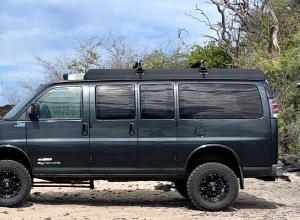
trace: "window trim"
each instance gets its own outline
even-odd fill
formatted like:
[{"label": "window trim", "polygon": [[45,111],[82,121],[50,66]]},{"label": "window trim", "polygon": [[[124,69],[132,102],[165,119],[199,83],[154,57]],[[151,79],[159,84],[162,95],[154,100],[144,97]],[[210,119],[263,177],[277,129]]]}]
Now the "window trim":
[{"label": "window trim", "polygon": [[[142,82],[138,84],[138,94],[139,106],[138,119],[141,120],[164,120],[173,121],[177,120],[177,113],[176,109],[177,103],[176,86],[176,82],[170,81],[160,81],[156,82]],[[156,119],[150,119],[142,118],[142,109],[141,90],[141,86],[143,85],[172,85],[173,89],[173,118],[165,119],[160,118]]]},{"label": "window trim", "polygon": [[[178,116],[178,120],[221,120],[254,120],[263,119],[264,117],[264,108],[262,100],[262,96],[259,88],[257,84],[251,83],[247,83],[243,82],[241,83],[237,83],[217,81],[211,82],[187,81],[181,81],[177,83],[178,98],[177,96],[178,101],[177,112]],[[208,118],[190,118],[192,119],[186,118],[182,118],[180,112],[180,103],[181,105],[180,99],[180,95],[181,91],[180,90],[180,85],[183,84],[218,84],[237,85],[251,85],[255,87],[259,95],[259,100],[261,108],[261,113],[259,117],[253,118],[248,118],[250,117],[244,118],[216,118],[212,117]]]},{"label": "window trim", "polygon": [[77,87],[81,88],[81,110],[80,108],[81,114],[81,118],[44,118],[40,119],[40,118],[36,121],[43,121],[41,122],[48,121],[46,122],[59,121],[82,121],[83,119],[84,110],[83,109],[84,102],[83,99],[84,99],[83,94],[83,86],[81,85],[60,85],[51,87],[48,88],[38,95],[28,107],[26,110],[26,118],[28,118],[28,110],[30,109],[31,105],[31,104],[35,103],[43,96],[50,91],[59,88],[64,88]]},{"label": "window trim", "polygon": [[[134,82],[109,82],[107,83],[104,82],[100,83],[96,83],[94,86],[94,112],[95,110],[94,114],[95,120],[100,122],[101,121],[135,121],[137,117],[137,92],[136,83]],[[134,118],[130,119],[98,119],[97,116],[97,88],[98,86],[102,86],[105,85],[131,85],[133,86],[134,98]]]}]

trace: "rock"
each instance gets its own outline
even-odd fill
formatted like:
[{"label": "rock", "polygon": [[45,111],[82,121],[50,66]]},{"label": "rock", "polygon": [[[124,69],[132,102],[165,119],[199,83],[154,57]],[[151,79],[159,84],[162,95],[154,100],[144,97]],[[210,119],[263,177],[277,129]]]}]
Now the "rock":
[{"label": "rock", "polygon": [[34,192],[33,195],[36,196],[40,196],[41,194],[41,192]]},{"label": "rock", "polygon": [[300,155],[286,154],[285,154],[281,157],[280,158],[280,159],[284,165],[298,165],[300,169]]},{"label": "rock", "polygon": [[9,213],[8,211],[4,211],[0,213],[6,214],[10,214]]},{"label": "rock", "polygon": [[4,105],[6,106],[1,106],[0,109],[0,116],[1,118],[8,112],[12,109],[13,105]]},{"label": "rock", "polygon": [[290,176],[282,175],[278,177],[280,179],[284,181],[291,182],[290,178],[288,177]]},{"label": "rock", "polygon": [[293,172],[300,171],[300,155],[284,154],[286,155],[284,155],[279,159],[284,165],[284,170],[286,170],[288,172]]},{"label": "rock", "polygon": [[161,190],[165,192],[167,192],[171,191],[172,187],[173,188],[175,187],[171,184],[165,184],[159,183],[158,185],[153,188],[156,190]]}]

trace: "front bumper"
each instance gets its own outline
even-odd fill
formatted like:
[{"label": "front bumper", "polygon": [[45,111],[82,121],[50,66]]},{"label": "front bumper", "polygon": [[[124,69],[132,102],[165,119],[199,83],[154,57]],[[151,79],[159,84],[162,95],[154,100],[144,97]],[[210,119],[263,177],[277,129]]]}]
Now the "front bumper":
[{"label": "front bumper", "polygon": [[279,160],[277,164],[273,164],[272,167],[272,177],[277,177],[283,175],[284,170],[284,166],[282,162],[280,161]]}]

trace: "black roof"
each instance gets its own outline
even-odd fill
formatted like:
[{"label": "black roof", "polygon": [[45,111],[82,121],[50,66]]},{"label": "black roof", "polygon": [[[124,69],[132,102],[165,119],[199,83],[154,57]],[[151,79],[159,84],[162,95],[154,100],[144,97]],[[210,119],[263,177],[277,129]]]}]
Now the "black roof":
[{"label": "black roof", "polygon": [[255,69],[208,69],[207,73],[199,72],[199,68],[187,68],[185,69],[147,69],[142,73],[138,73],[133,69],[93,69],[88,71],[84,76],[84,80],[165,80],[188,79],[204,79],[211,80],[209,79],[218,80],[241,80],[260,81],[266,79],[265,75],[261,70]]}]

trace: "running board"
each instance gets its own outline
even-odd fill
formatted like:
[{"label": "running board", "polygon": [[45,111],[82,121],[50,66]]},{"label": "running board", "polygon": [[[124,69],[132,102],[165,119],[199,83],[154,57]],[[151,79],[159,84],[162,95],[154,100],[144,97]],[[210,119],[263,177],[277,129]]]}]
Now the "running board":
[{"label": "running board", "polygon": [[92,180],[88,181],[80,181],[62,182],[61,181],[57,182],[43,181],[33,182],[32,188],[33,187],[64,187],[81,188],[88,188],[92,190],[95,189],[94,185],[94,181]]}]

